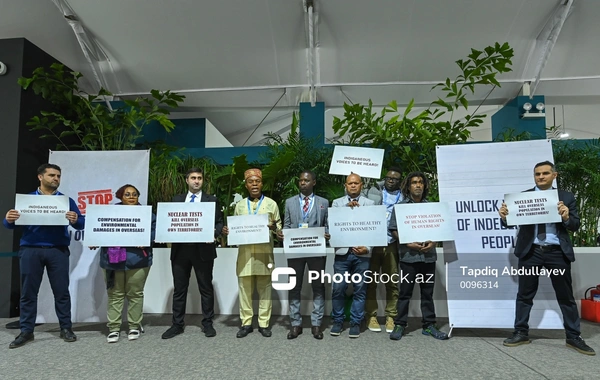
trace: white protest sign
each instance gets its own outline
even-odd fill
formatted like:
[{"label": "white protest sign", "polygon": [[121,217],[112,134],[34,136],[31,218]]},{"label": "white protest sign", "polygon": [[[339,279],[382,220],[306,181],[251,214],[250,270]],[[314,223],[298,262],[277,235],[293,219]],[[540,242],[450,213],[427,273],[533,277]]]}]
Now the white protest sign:
[{"label": "white protest sign", "polygon": [[387,246],[387,227],[386,206],[381,205],[377,206],[345,207],[334,207],[328,209],[328,218],[330,238],[330,246],[335,247],[376,246]]},{"label": "white protest sign", "polygon": [[384,156],[384,149],[370,148],[366,148],[336,145],[334,151],[329,171],[329,174],[346,175],[353,173],[360,175],[362,177],[379,179],[381,177],[383,156]]},{"label": "white protest sign", "polygon": [[507,223],[510,226],[561,222],[562,218],[558,212],[558,190],[547,190],[545,191],[530,191],[517,193],[505,194],[504,201],[508,208]]},{"label": "white protest sign", "polygon": [[398,204],[394,206],[399,242],[404,244],[407,243],[431,241],[450,241],[454,240],[454,229],[448,203],[444,202],[426,202],[424,203],[416,203]]},{"label": "white protest sign", "polygon": [[84,245],[91,246],[146,247],[151,245],[151,233],[152,213],[151,206],[96,205],[88,205],[86,217]]},{"label": "white protest sign", "polygon": [[159,202],[157,206],[157,213],[156,234],[155,241],[159,242],[184,243],[212,243],[214,240],[215,202]]},{"label": "white protest sign", "polygon": [[295,228],[283,230],[284,237],[283,246],[284,253],[287,259],[310,257],[318,257],[326,255],[326,245],[324,236],[325,232],[325,227],[314,227],[312,228]]},{"label": "white protest sign", "polygon": [[253,244],[268,243],[270,240],[270,232],[268,227],[269,221],[269,214],[259,214],[255,215],[227,216],[227,223],[229,230],[228,241],[228,245],[240,245]]},{"label": "white protest sign", "polygon": [[15,209],[19,212],[20,216],[15,222],[16,225],[68,225],[69,221],[66,217],[66,213],[70,210],[69,203],[69,197],[62,195],[44,196],[29,194],[16,194],[15,199]]}]

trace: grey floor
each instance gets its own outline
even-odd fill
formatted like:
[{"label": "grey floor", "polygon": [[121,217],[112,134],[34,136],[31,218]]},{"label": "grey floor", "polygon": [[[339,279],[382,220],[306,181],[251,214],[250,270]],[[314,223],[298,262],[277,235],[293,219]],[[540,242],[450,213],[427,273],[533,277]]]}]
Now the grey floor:
[{"label": "grey floor", "polygon": [[[279,316],[272,321],[273,337],[264,339],[256,330],[244,339],[235,338],[239,321],[238,316],[218,316],[215,321],[217,337],[205,338],[199,327],[201,316],[187,316],[185,333],[170,340],[162,340],[161,335],[170,325],[170,315],[145,315],[146,331],[138,341],[129,342],[126,338],[114,344],[106,344],[104,323],[75,324],[74,330],[78,336],[78,342],[67,343],[58,338],[59,332],[56,323],[37,326],[34,341],[18,349],[8,349],[9,344],[19,332],[3,327],[16,319],[0,319],[0,379],[298,379],[346,379],[350,378],[419,379],[600,379],[600,358],[587,356],[565,347],[564,332],[557,330],[537,330],[530,332],[532,344],[511,348],[503,347],[502,340],[510,334],[510,330],[476,329],[455,329],[449,341],[439,341],[421,334],[418,319],[410,320],[408,334],[399,341],[391,341],[388,334],[363,331],[359,339],[349,339],[346,330],[337,338],[328,335],[329,320],[323,341],[314,340],[307,328],[298,339],[287,341],[287,319]],[[587,344],[600,351],[600,325],[582,321],[582,334]],[[440,321],[443,330],[448,331],[447,321]]]}]

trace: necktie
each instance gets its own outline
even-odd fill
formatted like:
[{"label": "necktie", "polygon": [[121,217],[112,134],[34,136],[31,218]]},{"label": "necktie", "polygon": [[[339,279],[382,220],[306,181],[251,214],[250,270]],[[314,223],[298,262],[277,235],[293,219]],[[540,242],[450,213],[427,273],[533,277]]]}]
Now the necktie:
[{"label": "necktie", "polygon": [[191,203],[195,202],[195,198],[198,197],[194,194],[192,194],[190,201]]},{"label": "necktie", "polygon": [[546,237],[546,224],[539,224],[537,225],[538,229],[538,234],[537,236],[538,240],[543,241],[545,241]]},{"label": "necktie", "polygon": [[309,197],[305,196],[304,199],[303,211],[305,214],[308,213],[309,209]]}]

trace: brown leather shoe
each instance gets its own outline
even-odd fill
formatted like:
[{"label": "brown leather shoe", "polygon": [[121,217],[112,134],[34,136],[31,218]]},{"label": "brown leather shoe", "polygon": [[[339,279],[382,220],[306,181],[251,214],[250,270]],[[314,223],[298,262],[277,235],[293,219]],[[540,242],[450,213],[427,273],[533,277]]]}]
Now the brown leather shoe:
[{"label": "brown leather shoe", "polygon": [[312,326],[311,331],[312,334],[314,338],[319,340],[323,339],[323,334],[319,326]]},{"label": "brown leather shoe", "polygon": [[294,339],[298,337],[298,336],[302,334],[302,327],[300,326],[292,326],[291,330],[288,332],[287,339]]}]

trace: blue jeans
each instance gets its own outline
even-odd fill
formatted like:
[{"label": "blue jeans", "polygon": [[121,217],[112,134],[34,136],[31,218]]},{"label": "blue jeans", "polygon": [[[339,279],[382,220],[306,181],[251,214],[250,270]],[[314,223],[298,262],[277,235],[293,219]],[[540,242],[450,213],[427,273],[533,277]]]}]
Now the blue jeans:
[{"label": "blue jeans", "polygon": [[[335,255],[334,268],[334,274],[342,274],[346,273],[353,274],[360,274],[361,282],[352,282],[354,291],[351,309],[351,325],[361,324],[365,314],[364,310],[366,299],[367,284],[364,283],[364,274],[369,268],[370,257],[357,256],[352,253],[344,255]],[[344,314],[345,298],[348,282],[344,281],[337,283],[332,281],[332,317],[334,323],[343,323],[344,319]]]}]

